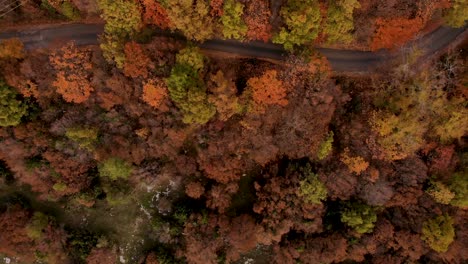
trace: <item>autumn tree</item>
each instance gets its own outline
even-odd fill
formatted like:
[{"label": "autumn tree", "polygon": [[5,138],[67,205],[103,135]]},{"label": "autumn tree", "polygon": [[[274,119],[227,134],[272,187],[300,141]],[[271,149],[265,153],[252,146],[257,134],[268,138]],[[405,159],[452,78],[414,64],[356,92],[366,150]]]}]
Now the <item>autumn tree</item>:
[{"label": "autumn tree", "polygon": [[451,192],[449,188],[441,182],[439,181],[431,181],[429,187],[426,191],[429,195],[433,197],[436,202],[443,204],[449,204],[451,201],[455,196],[456,195],[452,192]]},{"label": "autumn tree", "polygon": [[319,3],[317,0],[288,0],[286,4],[281,9],[280,13],[286,26],[281,28],[280,32],[273,37],[273,42],[284,45],[286,50],[292,51],[295,45],[303,45],[311,42],[317,38],[321,21],[321,17]]},{"label": "autumn tree", "polygon": [[341,42],[348,43],[353,40],[352,31],[354,30],[353,15],[353,10],[360,7],[359,1],[355,0],[340,0],[338,1],[329,1],[329,5],[328,10],[326,23],[324,33],[327,34],[327,41],[330,43]]},{"label": "autumn tree", "polygon": [[221,17],[223,14],[223,4],[224,0],[211,0],[210,3],[211,10],[210,12],[211,16],[216,17]]},{"label": "autumn tree", "polygon": [[341,155],[341,156],[340,160],[347,166],[350,171],[355,173],[359,175],[360,174],[368,168],[369,164],[369,163],[365,161],[362,157],[358,156],[351,156],[348,148],[345,148],[344,152]]},{"label": "autumn tree", "polygon": [[423,136],[427,128],[427,124],[414,122],[417,118],[418,113],[416,112],[407,111],[398,116],[392,113],[375,112],[371,120],[373,129],[378,133],[380,145],[384,148],[384,152],[387,159],[392,160],[397,160],[402,159],[416,152],[421,147],[424,142]]},{"label": "autumn tree", "polygon": [[98,140],[98,130],[95,128],[75,127],[71,127],[66,130],[65,136],[71,140],[77,143],[79,147],[85,149],[89,150],[93,150]]},{"label": "autumn tree", "polygon": [[455,139],[459,139],[468,132],[468,118],[467,111],[463,104],[464,98],[456,95],[451,97],[444,89],[447,82],[439,77],[437,69],[433,69],[435,74],[424,72],[409,76],[397,71],[393,74],[394,78],[392,83],[385,83],[386,89],[380,95],[376,95],[375,103],[380,109],[374,113],[370,120],[371,125],[379,137],[378,141],[387,159],[398,160],[414,154],[425,142],[424,136],[432,136],[445,143],[450,142]]},{"label": "autumn tree", "polygon": [[455,231],[453,225],[453,220],[449,215],[445,214],[436,217],[428,220],[423,224],[421,237],[431,248],[437,252],[447,252],[448,248],[453,241],[455,237]]},{"label": "autumn tree", "polygon": [[276,105],[285,106],[288,104],[288,100],[286,99],[287,91],[285,84],[280,80],[278,79],[276,70],[267,70],[262,76],[258,77],[253,77],[248,80],[247,83],[248,88],[252,90],[252,97],[254,104],[254,111],[264,112],[267,106],[272,105]]},{"label": "autumn tree", "polygon": [[214,33],[215,22],[210,15],[210,7],[208,1],[204,0],[172,0],[168,2],[167,11],[171,24],[172,29],[180,30],[189,40],[203,41],[212,37]]},{"label": "autumn tree", "polygon": [[326,137],[321,143],[317,152],[317,158],[320,160],[322,160],[329,156],[332,151],[332,147],[334,134],[333,131],[330,131]]},{"label": "autumn tree", "polygon": [[359,233],[367,233],[371,232],[374,228],[374,224],[377,220],[377,216],[374,208],[368,205],[356,202],[353,202],[346,205],[341,212],[341,221],[349,226]]},{"label": "autumn tree", "polygon": [[447,25],[458,28],[463,27],[468,19],[468,2],[464,0],[452,0],[451,3],[451,8],[445,13],[444,18],[447,24]]},{"label": "autumn tree", "polygon": [[303,168],[304,179],[300,181],[299,196],[303,197],[305,201],[311,203],[316,204],[320,203],[327,198],[327,191],[326,187],[323,182],[319,179],[317,174],[313,173],[310,166],[305,166],[307,167]]},{"label": "autumn tree", "polygon": [[8,39],[0,41],[0,59],[20,59],[24,58],[24,46],[22,42],[17,38],[11,38],[13,39]]},{"label": "autumn tree", "polygon": [[449,187],[451,191],[455,195],[451,201],[451,204],[462,208],[468,208],[468,171],[465,169],[466,170],[455,173],[452,177],[450,181]]},{"label": "autumn tree", "polygon": [[108,61],[114,61],[120,69],[122,68],[124,63],[125,57],[123,53],[125,41],[141,28],[142,24],[140,12],[139,8],[136,2],[124,0],[111,1],[109,0],[100,0],[98,3],[102,12],[101,16],[106,22],[104,29],[104,34],[101,40],[101,49],[103,50],[104,56]]},{"label": "autumn tree", "polygon": [[163,102],[167,97],[168,96],[167,92],[167,88],[164,82],[157,80],[150,80],[143,85],[143,89],[142,100],[146,102],[149,105],[157,109],[160,109]]},{"label": "autumn tree", "polygon": [[408,19],[399,17],[395,18],[379,18],[375,21],[377,29],[372,37],[371,44],[370,46],[371,50],[376,50],[384,48],[391,49],[398,47],[400,47],[405,43],[412,39],[418,32],[422,30],[424,26],[424,22],[421,17],[417,17],[412,19]]},{"label": "autumn tree", "polygon": [[216,108],[218,115],[218,120],[225,121],[235,114],[241,113],[243,109],[238,97],[236,95],[237,90],[233,81],[226,79],[224,73],[220,70],[215,74],[211,74],[210,78],[213,83],[214,87],[209,90],[213,93],[210,94],[208,99]]},{"label": "autumn tree", "polygon": [[205,85],[201,79],[200,72],[202,70],[204,63],[204,58],[198,48],[189,47],[182,50],[176,55],[176,63],[171,71],[171,75],[165,80],[168,87],[170,97],[184,114],[183,122],[190,123],[204,124],[210,120],[215,113],[215,108],[207,99],[206,89]]},{"label": "autumn tree", "polygon": [[151,61],[140,44],[132,41],[125,44],[124,52],[125,54],[125,61],[123,67],[123,71],[126,76],[134,78],[140,77],[147,78],[149,73],[148,69],[151,65]]},{"label": "autumn tree", "polygon": [[133,169],[131,165],[127,162],[119,158],[117,158],[113,157],[106,160],[98,166],[99,171],[99,175],[102,177],[107,177],[111,179],[112,180],[116,180],[120,178],[125,179],[127,179],[130,175],[131,174]]},{"label": "autumn tree", "polygon": [[242,16],[244,12],[244,5],[236,0],[225,0],[223,7],[223,14],[221,17],[221,22],[223,26],[223,34],[224,38],[243,39],[247,31],[247,27],[245,23],[242,19]]},{"label": "autumn tree", "polygon": [[203,185],[199,182],[190,182],[190,183],[186,185],[185,190],[186,194],[190,197],[196,199],[200,198],[205,192],[205,189]]},{"label": "autumn tree", "polygon": [[71,42],[57,52],[52,53],[49,59],[57,74],[56,80],[54,81],[53,86],[56,87],[58,93],[68,102],[81,103],[87,100],[91,93],[94,89],[91,85],[89,79],[91,74],[92,66],[90,62],[91,52],[88,50],[81,50],[75,46],[73,42]]},{"label": "autumn tree", "polygon": [[250,40],[260,40],[266,42],[271,38],[271,34],[272,27],[270,23],[271,11],[269,5],[269,1],[265,0],[251,0],[246,2],[246,9],[244,13],[244,20],[247,26],[246,38]]},{"label": "autumn tree", "polygon": [[70,2],[68,1],[64,1],[61,5],[60,11],[62,14],[63,15],[70,20],[76,20],[80,19],[80,13],[78,9]]},{"label": "autumn tree", "polygon": [[147,0],[142,0],[140,1],[143,7],[143,22],[146,24],[152,24],[157,26],[162,29],[166,29],[170,27],[170,21],[166,10],[163,6],[162,3],[165,1]]},{"label": "autumn tree", "polygon": [[18,95],[14,89],[10,87],[4,82],[0,80],[0,127],[12,126],[16,126],[21,122],[21,118],[27,113],[27,106],[23,102],[18,99]]},{"label": "autumn tree", "polygon": [[280,241],[283,234],[287,233],[291,230],[303,231],[306,233],[313,233],[319,231],[322,223],[321,218],[323,211],[323,207],[320,201],[326,198],[326,188],[321,183],[315,174],[313,174],[308,166],[302,167],[298,164],[293,163],[288,166],[287,170],[279,173],[277,165],[272,165],[264,170],[264,175],[265,185],[258,182],[254,183],[257,199],[253,208],[254,212],[262,217],[261,224],[265,233],[268,234],[268,239],[264,242]]}]

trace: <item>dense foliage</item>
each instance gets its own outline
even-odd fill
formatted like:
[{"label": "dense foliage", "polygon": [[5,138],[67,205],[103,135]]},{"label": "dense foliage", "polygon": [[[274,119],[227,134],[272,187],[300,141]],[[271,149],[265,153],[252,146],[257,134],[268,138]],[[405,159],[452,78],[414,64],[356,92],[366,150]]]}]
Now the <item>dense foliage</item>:
[{"label": "dense foliage", "polygon": [[209,121],[215,113],[215,108],[208,102],[205,85],[202,83],[200,75],[204,65],[204,58],[198,48],[186,48],[177,54],[176,64],[173,68],[169,77],[166,81],[171,99],[172,99],[181,110],[184,116],[183,122],[188,123],[192,123],[203,124]]},{"label": "dense foliage", "polygon": [[21,118],[26,114],[27,108],[26,104],[22,102],[22,101],[18,99],[18,95],[14,89],[10,87],[4,82],[0,80],[0,126],[13,126],[17,125],[21,122]]},{"label": "dense foliage", "polygon": [[[205,0],[139,0],[99,1],[99,7],[92,1],[23,1],[23,6],[0,19],[0,26],[21,28],[25,25],[64,21],[64,11],[72,20],[77,8],[82,20],[105,18],[105,31],[101,38],[101,47],[60,39],[43,38],[44,42],[9,40],[0,42],[0,246],[0,263],[102,264],[127,263],[214,264],[223,263],[464,263],[468,261],[467,240],[468,163],[467,142],[468,126],[466,78],[467,49],[463,41],[453,43],[454,49],[428,53],[415,47],[398,50],[373,73],[347,74],[311,48],[325,44],[344,49],[398,48],[419,33],[428,23],[461,10],[456,1],[429,1]],[[213,39],[236,38],[245,42],[253,40],[277,42],[293,52],[276,59],[248,57],[200,48],[206,46],[188,41]],[[256,42],[238,44],[258,47],[260,57],[267,46],[278,52],[281,48]],[[39,50],[33,47],[49,43]]]},{"label": "dense foliage", "polygon": [[455,236],[455,232],[453,226],[453,222],[452,218],[448,215],[441,215],[443,216],[438,216],[432,219],[427,220],[423,225],[422,230],[422,239],[434,250],[438,252],[446,252],[449,246],[453,241]]},{"label": "dense foliage", "polygon": [[284,45],[285,49],[290,51],[293,50],[294,46],[299,45],[308,44],[317,38],[321,21],[321,16],[319,6],[319,2],[316,0],[288,0],[286,5],[281,8],[281,15],[283,18],[285,23],[285,27],[281,28],[280,32],[273,37],[273,42]]}]

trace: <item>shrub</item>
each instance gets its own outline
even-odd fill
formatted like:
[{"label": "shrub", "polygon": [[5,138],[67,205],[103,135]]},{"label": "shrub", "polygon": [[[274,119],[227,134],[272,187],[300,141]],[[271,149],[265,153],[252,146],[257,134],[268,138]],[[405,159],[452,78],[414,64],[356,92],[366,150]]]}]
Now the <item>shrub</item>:
[{"label": "shrub", "polygon": [[341,213],[341,221],[351,227],[357,232],[362,234],[365,233],[371,233],[374,227],[374,224],[377,220],[377,216],[374,208],[368,205],[355,202],[354,203],[348,204]]},{"label": "shrub", "polygon": [[325,185],[320,180],[317,175],[311,172],[307,172],[304,180],[300,181],[299,196],[303,197],[306,202],[314,204],[320,204],[323,199],[324,201],[327,197],[327,189]]},{"label": "shrub", "polygon": [[449,187],[450,189],[455,195],[451,202],[452,205],[464,208],[468,208],[468,170],[456,173],[452,176]]},{"label": "shrub", "polygon": [[455,235],[455,231],[453,226],[453,222],[452,218],[448,215],[443,215],[427,221],[423,224],[422,231],[422,239],[434,250],[438,252],[447,252],[449,245],[453,242]]},{"label": "shrub", "polygon": [[119,158],[110,158],[105,161],[98,167],[100,176],[103,177],[107,177],[111,179],[112,180],[116,180],[120,178],[125,179],[127,179],[130,175],[131,174],[133,169],[131,165],[127,162]]},{"label": "shrub", "polygon": [[6,127],[7,126],[16,126],[21,122],[21,118],[27,113],[27,106],[21,101],[17,99],[18,95],[15,91],[4,82],[0,80],[0,126]]},{"label": "shrub", "polygon": [[434,181],[430,183],[430,186],[426,191],[429,195],[433,197],[436,202],[443,204],[449,204],[451,200],[455,197],[454,193],[450,191],[450,189],[441,182],[435,181]]},{"label": "shrub", "polygon": [[223,14],[221,17],[221,21],[223,25],[223,34],[224,38],[243,39],[247,32],[247,26],[243,20],[242,20],[244,5],[240,3],[235,0],[225,0],[223,8]]},{"label": "shrub", "polygon": [[332,151],[333,138],[334,134],[333,131],[330,131],[324,141],[321,143],[317,152],[317,158],[320,160],[322,160],[326,158]]},{"label": "shrub", "polygon": [[317,0],[289,0],[286,5],[282,7],[280,13],[286,25],[285,27],[281,28],[280,32],[272,38],[274,43],[282,44],[286,50],[292,51],[295,45],[301,45],[314,41],[318,35],[321,19],[319,3]]},{"label": "shrub", "polygon": [[98,130],[95,128],[88,128],[74,127],[67,129],[67,130],[65,134],[67,138],[77,143],[79,146],[81,148],[89,150],[93,150],[94,146],[97,142],[98,138]]}]

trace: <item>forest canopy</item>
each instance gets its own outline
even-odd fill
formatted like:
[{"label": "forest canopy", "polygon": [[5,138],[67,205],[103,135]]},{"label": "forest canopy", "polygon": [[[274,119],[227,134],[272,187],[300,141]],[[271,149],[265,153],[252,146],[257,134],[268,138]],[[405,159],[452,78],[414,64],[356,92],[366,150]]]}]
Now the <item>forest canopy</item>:
[{"label": "forest canopy", "polygon": [[[468,154],[467,47],[465,38],[466,1],[288,0],[126,0],[68,1],[23,1],[19,7],[0,17],[0,28],[19,32],[0,32],[0,262],[12,264],[33,263],[88,264],[127,263],[144,264],[364,263],[467,263]],[[447,46],[436,48],[449,37],[454,39]],[[2,36],[20,36],[7,40]]]}]

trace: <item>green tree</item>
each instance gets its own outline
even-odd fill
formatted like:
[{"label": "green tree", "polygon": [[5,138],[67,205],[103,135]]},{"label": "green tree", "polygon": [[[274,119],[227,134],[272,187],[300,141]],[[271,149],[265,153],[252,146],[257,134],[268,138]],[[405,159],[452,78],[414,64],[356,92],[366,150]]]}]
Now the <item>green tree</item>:
[{"label": "green tree", "polygon": [[438,252],[447,252],[449,245],[453,242],[455,235],[455,231],[453,226],[453,222],[452,218],[448,215],[443,215],[427,221],[423,224],[422,231],[422,239],[434,250]]},{"label": "green tree", "polygon": [[0,80],[0,126],[6,127],[7,126],[16,126],[21,122],[21,118],[27,113],[27,107],[22,101],[18,100],[18,95],[15,90],[7,85],[6,83]]},{"label": "green tree", "polygon": [[125,179],[129,177],[133,170],[132,165],[127,162],[119,158],[110,158],[108,159],[98,166],[100,176],[103,177],[107,177],[111,179],[112,180],[116,180],[120,178]]},{"label": "green tree", "polygon": [[167,13],[171,22],[171,26],[175,29],[180,30],[188,39],[193,40],[202,41],[210,38],[213,36],[215,27],[213,19],[209,13],[209,3],[205,0],[167,0],[167,4],[162,3],[167,9]]},{"label": "green tree", "polygon": [[221,21],[223,25],[223,34],[224,38],[243,39],[246,34],[248,29],[246,23],[242,19],[243,12],[244,8],[244,5],[240,3],[235,0],[225,0],[223,8],[223,14],[221,18]]},{"label": "green tree", "polygon": [[99,0],[98,4],[102,12],[101,16],[106,22],[104,29],[104,35],[101,40],[101,49],[103,50],[104,56],[108,61],[115,61],[118,67],[122,68],[125,57],[124,52],[124,45],[127,40],[134,35],[135,32],[139,31],[142,25],[140,10],[136,2],[123,0]]},{"label": "green tree", "polygon": [[341,221],[351,227],[357,232],[362,234],[372,232],[373,228],[374,228],[374,224],[377,220],[377,215],[374,208],[368,205],[355,202],[347,205],[341,213]]},{"label": "green tree", "polygon": [[340,42],[347,43],[351,42],[353,39],[352,33],[351,33],[354,29],[353,17],[353,13],[354,9],[359,8],[360,5],[358,0],[340,0],[336,1],[329,1],[329,5],[328,9],[327,20],[324,31],[327,35],[327,41],[330,43]]},{"label": "green tree", "polygon": [[462,208],[468,208],[468,170],[456,173],[452,176],[449,187],[451,191],[455,194],[454,198],[451,200],[451,204]]},{"label": "green tree", "polygon": [[75,142],[79,145],[80,148],[83,148],[89,150],[93,150],[94,146],[97,142],[98,136],[98,130],[95,128],[89,128],[73,127],[68,129],[67,128],[66,134],[65,132],[66,137]]},{"label": "green tree", "polygon": [[286,26],[282,28],[278,34],[273,37],[273,42],[284,45],[286,50],[292,51],[295,45],[302,45],[311,42],[317,38],[321,21],[320,7],[318,0],[288,0],[287,4],[283,6],[280,12]]},{"label": "green tree", "polygon": [[198,71],[204,68],[205,58],[198,48],[194,47],[188,47],[179,51],[179,52],[176,56],[176,63],[181,65],[185,65],[191,67],[194,71]]},{"label": "green tree", "polygon": [[444,17],[446,24],[452,27],[459,28],[463,27],[468,19],[468,2],[465,0],[451,0],[452,4],[451,8],[447,11]]},{"label": "green tree", "polygon": [[216,109],[208,100],[206,92],[206,88],[199,75],[203,67],[203,63],[204,59],[198,48],[189,47],[180,51],[176,58],[176,64],[171,71],[171,75],[165,80],[168,87],[170,97],[175,103],[184,115],[183,120],[184,123],[193,124],[193,123],[204,124],[210,120],[216,113]]},{"label": "green tree", "polygon": [[311,172],[307,172],[304,180],[300,181],[299,196],[303,197],[306,202],[314,204],[319,204],[327,198],[327,189],[323,182],[320,181],[317,174]]},{"label": "green tree", "polygon": [[334,134],[333,131],[330,131],[325,139],[320,145],[317,153],[317,157],[319,160],[323,160],[324,159],[330,154],[332,150],[333,138]]}]

